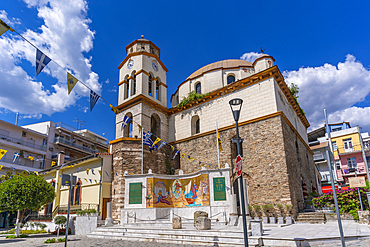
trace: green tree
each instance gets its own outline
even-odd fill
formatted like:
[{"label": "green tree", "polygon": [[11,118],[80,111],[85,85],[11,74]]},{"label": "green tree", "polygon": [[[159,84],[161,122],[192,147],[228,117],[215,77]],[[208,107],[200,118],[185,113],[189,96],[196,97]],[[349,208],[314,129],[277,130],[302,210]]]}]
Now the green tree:
[{"label": "green tree", "polygon": [[20,224],[23,218],[25,210],[40,210],[42,206],[52,202],[55,198],[55,194],[53,186],[47,182],[44,178],[33,173],[29,173],[25,171],[21,173],[14,173],[8,172],[6,176],[0,179],[0,211],[17,211],[17,215],[16,234],[18,237],[19,233]]},{"label": "green tree", "polygon": [[291,93],[295,100],[297,100],[299,96],[298,97],[299,89],[299,88],[297,84],[291,83],[291,85],[289,87]]},{"label": "green tree", "polygon": [[58,225],[57,239],[58,237],[59,239],[59,229],[63,227],[64,223],[65,225],[67,221],[67,218],[64,216],[56,216],[54,220],[54,223]]}]

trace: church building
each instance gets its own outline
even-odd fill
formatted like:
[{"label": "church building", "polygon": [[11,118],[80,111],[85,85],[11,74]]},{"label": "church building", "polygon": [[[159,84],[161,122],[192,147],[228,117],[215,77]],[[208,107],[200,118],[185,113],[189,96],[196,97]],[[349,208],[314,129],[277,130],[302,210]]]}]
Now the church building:
[{"label": "church building", "polygon": [[[242,139],[243,177],[247,178],[249,205],[280,204],[292,204],[294,214],[304,208],[304,201],[309,191],[315,191],[317,187],[317,179],[312,153],[308,145],[307,130],[309,124],[303,112],[292,96],[286,83],[272,56],[261,54],[253,63],[238,59],[231,59],[211,63],[197,70],[179,84],[176,91],[171,95],[171,108],[167,107],[167,69],[160,57],[161,51],[155,44],[142,36],[125,47],[127,55],[118,67],[119,71],[119,92],[116,119],[116,139],[109,142],[109,149],[113,156],[112,204],[113,218],[120,219],[120,210],[124,208],[125,192],[125,178],[119,174],[146,174],[150,168],[154,174],[178,174],[181,169],[185,175],[201,170],[204,166],[208,169],[218,169],[216,123],[217,122],[223,149],[220,153],[220,164],[223,169],[226,163],[231,167],[230,173],[233,193],[237,193],[235,161],[237,155],[235,123],[229,104],[230,99],[239,98],[243,100],[239,122],[239,134]],[[158,137],[168,144],[157,150],[150,150],[149,146],[142,145],[142,131],[153,133],[152,138]],[[124,116],[128,116],[132,120],[125,128],[121,129]],[[190,93],[202,95],[199,99],[187,100]],[[174,157],[178,149],[180,153]]]}]

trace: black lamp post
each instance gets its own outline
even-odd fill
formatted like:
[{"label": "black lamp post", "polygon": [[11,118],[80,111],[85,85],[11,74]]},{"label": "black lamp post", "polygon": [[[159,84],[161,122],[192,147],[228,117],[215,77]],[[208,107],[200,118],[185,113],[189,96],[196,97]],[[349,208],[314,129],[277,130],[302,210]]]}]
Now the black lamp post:
[{"label": "black lamp post", "polygon": [[[239,98],[236,98],[229,101],[230,106],[233,114],[234,119],[236,123],[236,130],[237,148],[237,152],[239,156],[241,153],[240,140],[239,135],[238,122],[243,101],[243,100]],[[239,180],[240,178],[240,190],[241,196],[242,216],[243,222],[244,242],[246,247],[248,247],[248,232],[246,219],[246,215],[244,192],[244,185],[242,175],[241,173]]]}]

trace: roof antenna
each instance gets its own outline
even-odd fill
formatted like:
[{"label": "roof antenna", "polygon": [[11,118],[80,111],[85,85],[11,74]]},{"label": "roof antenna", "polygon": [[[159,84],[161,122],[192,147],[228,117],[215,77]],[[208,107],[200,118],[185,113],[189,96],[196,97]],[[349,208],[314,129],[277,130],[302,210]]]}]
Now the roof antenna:
[{"label": "roof antenna", "polygon": [[262,46],[260,50],[262,54],[263,52],[264,54],[265,48],[264,50]]}]

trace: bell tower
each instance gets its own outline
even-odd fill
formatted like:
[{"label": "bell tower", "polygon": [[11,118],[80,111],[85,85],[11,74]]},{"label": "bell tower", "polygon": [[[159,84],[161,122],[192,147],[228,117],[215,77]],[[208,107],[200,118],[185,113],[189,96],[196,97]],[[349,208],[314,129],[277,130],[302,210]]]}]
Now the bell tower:
[{"label": "bell tower", "polygon": [[[119,87],[118,104],[117,108],[120,112],[116,116],[116,139],[123,137],[140,137],[138,123],[142,126],[145,132],[149,131],[159,137],[166,139],[168,135],[167,104],[167,90],[166,77],[167,69],[160,59],[160,50],[155,44],[148,40],[142,35],[140,39],[135,40],[125,47],[127,55],[118,67],[119,71]],[[135,121],[124,128],[126,129],[121,129],[123,118],[126,115]]]}]

